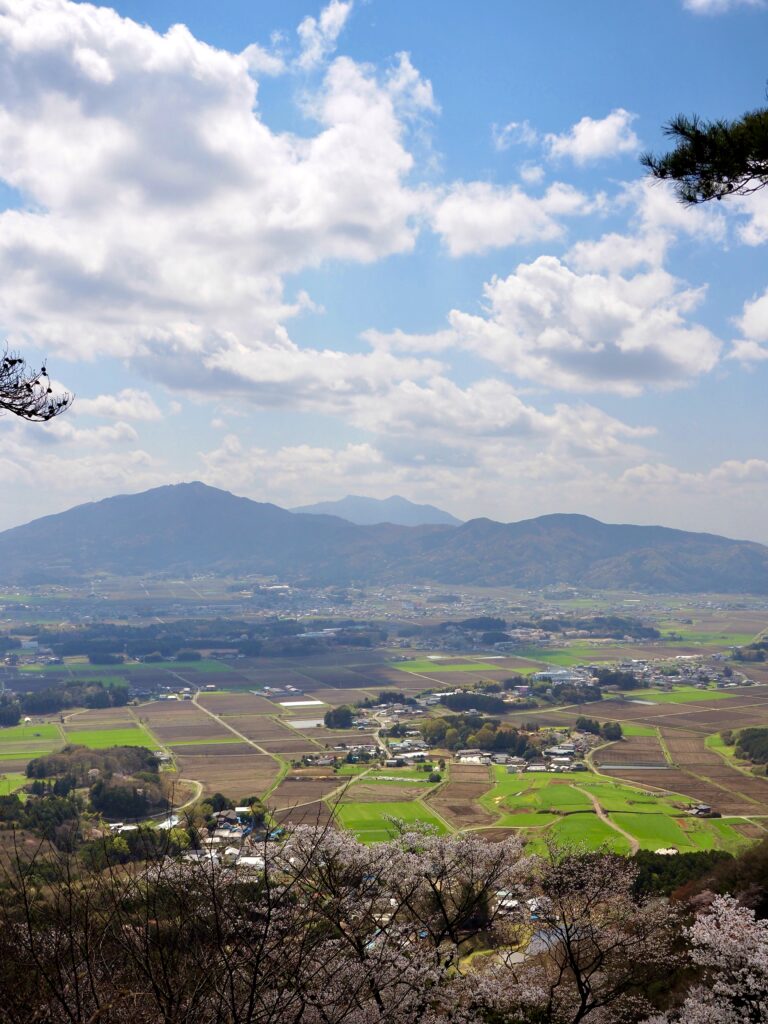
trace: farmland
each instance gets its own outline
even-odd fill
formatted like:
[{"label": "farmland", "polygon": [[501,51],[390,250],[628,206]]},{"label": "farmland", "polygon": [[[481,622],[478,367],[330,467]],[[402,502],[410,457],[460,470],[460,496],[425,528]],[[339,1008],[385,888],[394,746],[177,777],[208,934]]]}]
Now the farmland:
[{"label": "farmland", "polygon": [[382,802],[374,804],[349,802],[338,806],[338,819],[341,825],[355,834],[359,840],[366,843],[384,841],[396,834],[397,826],[388,819],[394,818],[408,825],[430,825],[439,835],[447,831],[445,824],[436,815],[420,802]]},{"label": "farmland", "polygon": [[142,746],[151,749],[154,745],[152,736],[144,729],[138,726],[130,728],[66,730],[65,737],[67,742],[76,745],[82,745],[94,749],[103,749],[114,746]]},{"label": "farmland", "polygon": [[[276,822],[334,822],[370,842],[392,835],[391,817],[432,825],[439,831],[471,830],[489,839],[511,834],[523,837],[537,850],[548,836],[628,852],[636,848],[735,849],[768,824],[768,781],[749,772],[716,738],[721,729],[768,723],[768,688],[738,687],[726,690],[674,684],[677,656],[721,651],[764,630],[765,611],[664,608],[656,623],[662,634],[659,640],[629,641],[560,638],[501,654],[478,648],[463,655],[450,648],[431,650],[425,643],[401,644],[397,651],[369,648],[320,651],[308,656],[204,656],[199,660],[130,661],[100,669],[81,656],[66,656],[60,665],[22,665],[24,684],[33,692],[76,679],[100,680],[109,687],[128,682],[139,701],[131,706],[68,711],[0,732],[0,769],[17,779],[30,759],[72,742],[99,749],[118,744],[143,745],[167,755],[166,771],[180,780],[194,780],[207,796],[219,791],[237,800],[251,795],[264,797]],[[340,770],[298,767],[303,754],[321,758],[345,743],[375,743],[383,719],[357,731],[328,729],[323,722],[325,711],[343,704],[373,703],[381,691],[396,690],[410,697],[426,691],[506,682],[509,677],[582,664],[609,664],[635,657],[660,661],[674,685],[604,695],[604,700],[565,707],[539,699],[538,706],[499,712],[505,724],[537,723],[542,727],[572,727],[579,716],[621,722],[625,738],[591,751],[590,771],[574,775],[511,775],[503,767],[450,763],[450,752],[439,751],[449,762],[438,783],[416,769],[345,764]],[[719,820],[698,820],[685,812],[696,801],[710,804],[725,816]],[[611,601],[573,600],[569,606],[596,610],[611,607]],[[177,595],[196,590],[181,580],[167,589]],[[768,681],[768,668],[749,666],[755,679]],[[171,690],[189,699],[163,699]],[[421,713],[448,715],[441,706]]]}]

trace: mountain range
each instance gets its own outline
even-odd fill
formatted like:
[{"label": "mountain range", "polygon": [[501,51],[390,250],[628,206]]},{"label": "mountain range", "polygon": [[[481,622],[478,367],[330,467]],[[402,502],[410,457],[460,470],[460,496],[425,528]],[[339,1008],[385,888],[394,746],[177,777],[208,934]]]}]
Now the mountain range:
[{"label": "mountain range", "polygon": [[127,575],[208,571],[224,575],[254,572],[278,576],[287,582],[380,584],[418,582],[531,588],[562,584],[588,588],[688,593],[696,592],[768,594],[768,546],[655,526],[610,525],[582,515],[553,514],[507,524],[481,518],[455,525],[358,525],[336,516],[285,510],[273,504],[256,502],[198,482],[156,488],[139,494],[117,496],[48,516],[0,533],[0,579],[4,582],[50,582],[102,572]]},{"label": "mountain range", "polygon": [[290,511],[298,513],[335,515],[358,525],[373,525],[384,523],[406,526],[435,525],[461,525],[461,520],[430,504],[416,504],[398,495],[394,495],[386,499],[378,499],[356,495],[348,495],[344,498],[336,501],[327,501],[294,508]]}]

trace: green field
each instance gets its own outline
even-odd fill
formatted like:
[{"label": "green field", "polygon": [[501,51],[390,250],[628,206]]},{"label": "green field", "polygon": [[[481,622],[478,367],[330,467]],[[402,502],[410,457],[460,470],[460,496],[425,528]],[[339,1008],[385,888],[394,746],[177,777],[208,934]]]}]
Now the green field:
[{"label": "green field", "polygon": [[492,662],[473,662],[459,663],[448,660],[441,660],[419,659],[413,661],[393,663],[392,667],[411,673],[426,674],[432,673],[437,674],[447,672],[470,672],[474,673],[491,671],[499,668]]},{"label": "green field", "polygon": [[602,648],[591,645],[575,643],[566,648],[526,647],[514,650],[514,656],[544,663],[562,668],[568,668],[576,665],[589,663],[596,660],[601,660],[604,653]]},{"label": "green field", "polygon": [[81,745],[94,749],[104,749],[114,746],[142,746],[152,750],[157,749],[158,744],[144,727],[135,726],[111,729],[67,731],[66,737],[68,744]]},{"label": "green field", "polygon": [[570,777],[546,775],[510,774],[501,766],[494,766],[494,788],[479,798],[479,803],[490,812],[499,815],[496,826],[521,829],[537,850],[544,835],[557,837],[564,841],[580,843],[592,849],[604,844],[618,852],[629,852],[629,842],[595,814],[591,796],[595,797],[602,808],[618,826],[637,839],[643,849],[653,849],[675,846],[682,851],[714,849],[736,850],[746,841],[727,822],[692,819],[684,815],[680,805],[688,802],[684,796],[665,796],[645,791],[641,788],[589,773]]},{"label": "green field", "polygon": [[0,728],[0,752],[3,744],[43,740],[61,740],[61,731],[57,725],[52,723],[21,725],[10,727]]},{"label": "green field", "polygon": [[697,644],[716,648],[747,645],[755,639],[755,634],[732,631],[728,632],[718,628],[702,629],[700,624],[680,624],[673,621],[667,621],[659,624],[663,639],[669,639],[670,634],[681,637],[683,641],[689,644]]},{"label": "green field", "polygon": [[732,694],[714,689],[700,690],[693,686],[679,686],[670,691],[662,691],[651,689],[624,691],[622,695],[629,700],[649,701],[655,703],[693,703],[698,701],[719,700],[726,700],[732,698]]},{"label": "green field", "polygon": [[628,737],[633,736],[643,737],[644,736],[656,736],[658,731],[654,728],[649,726],[639,725],[627,722],[626,724],[622,722],[622,731],[624,735]]},{"label": "green field", "polygon": [[25,775],[18,773],[7,773],[0,776],[0,796],[6,796],[14,792],[22,787],[29,781]]},{"label": "green field", "polygon": [[715,750],[722,755],[730,758],[734,758],[736,749],[735,745],[727,746],[723,741],[719,732],[706,737],[705,742],[705,746]]},{"label": "green field", "polygon": [[723,849],[733,853],[748,842],[727,821],[701,821],[680,815],[676,818],[661,814],[638,814],[612,814],[613,820],[628,832],[637,838],[642,848],[652,850],[667,847],[676,847],[682,852],[694,852],[702,850]]},{"label": "green field", "polygon": [[424,824],[433,826],[440,835],[447,831],[446,827],[436,815],[418,801],[408,802],[376,803],[346,803],[338,805],[337,812],[340,823],[355,835],[361,842],[368,843],[384,841],[396,834],[394,826],[387,819],[387,815],[411,824]]},{"label": "green field", "polygon": [[58,749],[58,747],[48,746],[32,750],[18,750],[11,747],[6,749],[0,747],[0,755],[4,762],[19,762],[19,765],[14,764],[15,768],[24,766],[30,761],[39,757],[52,753],[54,749]]},{"label": "green field", "polygon": [[[562,843],[573,845],[582,845],[590,850],[603,846],[617,853],[626,854],[630,853],[630,844],[626,839],[599,818],[593,813],[571,815],[561,819],[548,831],[548,835],[553,835]],[[534,842],[534,852],[541,840]]]}]

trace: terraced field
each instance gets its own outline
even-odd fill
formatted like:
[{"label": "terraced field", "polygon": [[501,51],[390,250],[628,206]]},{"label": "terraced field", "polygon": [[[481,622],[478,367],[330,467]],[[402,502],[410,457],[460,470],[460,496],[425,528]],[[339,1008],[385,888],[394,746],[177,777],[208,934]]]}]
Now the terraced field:
[{"label": "terraced field", "polygon": [[479,798],[492,787],[490,771],[485,765],[455,764],[450,767],[449,781],[428,798],[428,803],[447,821],[456,829],[491,824],[495,818],[479,802]]}]

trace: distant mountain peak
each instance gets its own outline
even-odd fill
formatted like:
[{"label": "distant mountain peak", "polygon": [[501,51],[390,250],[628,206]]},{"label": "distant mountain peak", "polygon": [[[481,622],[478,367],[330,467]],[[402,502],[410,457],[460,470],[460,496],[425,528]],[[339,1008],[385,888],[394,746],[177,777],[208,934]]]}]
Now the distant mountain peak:
[{"label": "distant mountain peak", "polygon": [[[603,523],[583,515],[555,514],[507,524],[480,517],[457,526],[439,523],[397,524],[391,520],[398,509],[424,509],[396,496],[383,501],[353,497],[313,507],[316,511],[336,514],[296,514],[269,503],[257,502],[198,482],[170,485],[90,503],[0,533],[0,580],[33,583],[81,578],[99,572],[128,575],[150,572],[213,572],[222,576],[257,573],[322,585],[355,582],[383,584],[431,581],[452,586],[510,586],[524,590],[564,584],[594,589],[676,593],[768,594],[768,547],[758,544],[662,527]],[[360,502],[375,510],[376,524],[354,524],[341,516],[348,506]]]},{"label": "distant mountain peak", "polygon": [[384,499],[380,499],[359,495],[348,495],[340,500],[322,502],[290,509],[294,513],[334,515],[358,525],[373,525],[388,523],[404,526],[435,525],[460,525],[461,521],[447,512],[429,504],[417,504],[399,495],[393,495]]}]

